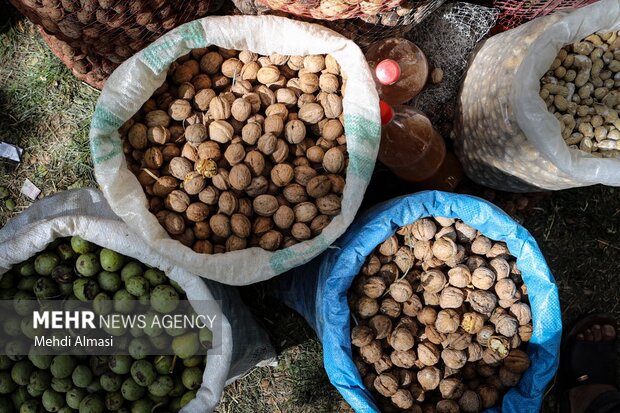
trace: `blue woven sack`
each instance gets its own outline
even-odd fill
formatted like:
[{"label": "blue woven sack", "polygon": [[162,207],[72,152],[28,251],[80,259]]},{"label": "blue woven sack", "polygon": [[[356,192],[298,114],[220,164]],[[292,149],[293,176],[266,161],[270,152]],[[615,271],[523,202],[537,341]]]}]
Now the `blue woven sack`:
[{"label": "blue woven sack", "polygon": [[[325,369],[332,383],[356,412],[378,412],[373,397],[365,387],[352,359],[350,336],[350,313],[347,300],[347,292],[367,257],[376,246],[392,235],[398,228],[429,216],[456,218],[475,228],[491,239],[504,242],[515,257],[527,288],[533,317],[533,333],[527,351],[532,363],[516,387],[509,390],[504,397],[501,406],[501,412],[534,412],[540,409],[545,388],[557,371],[562,325],[557,287],[539,247],[530,233],[497,207],[476,197],[432,191],[428,191],[395,199],[374,207],[356,220],[342,237],[325,253],[304,266],[291,271],[280,279],[278,295],[290,306],[302,314],[313,327],[323,344]],[[499,412],[500,408],[491,408],[488,412]]]}]

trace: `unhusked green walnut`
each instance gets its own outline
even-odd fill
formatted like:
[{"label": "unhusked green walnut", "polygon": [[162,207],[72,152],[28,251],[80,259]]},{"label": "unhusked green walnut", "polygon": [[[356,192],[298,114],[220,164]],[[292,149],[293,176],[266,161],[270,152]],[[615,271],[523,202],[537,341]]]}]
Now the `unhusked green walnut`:
[{"label": "unhusked green walnut", "polygon": [[44,300],[53,298],[59,294],[58,284],[50,278],[46,277],[40,277],[35,283],[33,287],[33,291],[35,295],[38,299]]},{"label": "unhusked green walnut", "polygon": [[65,402],[63,395],[60,393],[50,389],[48,389],[43,393],[41,401],[42,401],[42,404],[46,411],[51,412],[57,412],[64,406]]},{"label": "unhusked green walnut", "polygon": [[92,253],[87,253],[79,256],[76,262],[75,267],[77,272],[81,275],[85,277],[92,277],[98,273],[101,269],[99,258],[96,254]]},{"label": "unhusked green walnut", "polygon": [[103,271],[98,274],[97,278],[97,282],[101,290],[112,293],[117,291],[121,288],[122,284],[120,275],[118,273],[114,273],[105,271]]},{"label": "unhusked green walnut", "polygon": [[123,383],[121,387],[121,393],[126,400],[130,401],[134,401],[139,399],[143,396],[146,391],[146,388],[141,386],[131,377],[128,377]]},{"label": "unhusked green walnut", "polygon": [[53,270],[60,262],[60,258],[56,254],[45,252],[36,257],[34,262],[34,266],[36,273],[43,276],[50,276]]},{"label": "unhusked green walnut", "polygon": [[136,383],[144,387],[150,385],[156,378],[156,373],[155,369],[152,364],[148,361],[144,360],[136,360],[132,365],[130,371],[132,377]]},{"label": "unhusked green walnut", "polygon": [[85,389],[77,388],[71,388],[65,395],[65,399],[67,406],[73,409],[79,409],[80,402],[88,395],[87,391]]},{"label": "unhusked green walnut", "polygon": [[202,374],[203,372],[201,368],[197,367],[190,367],[192,368],[187,368],[183,370],[181,377],[183,384],[187,389],[192,390],[198,389],[202,383]]},{"label": "unhusked green walnut", "polygon": [[150,301],[152,308],[161,313],[169,313],[175,310],[179,303],[179,295],[173,287],[169,285],[157,285],[151,292]]},{"label": "unhusked green walnut", "polygon": [[71,247],[77,254],[83,254],[95,251],[98,247],[96,245],[84,239],[79,236],[73,236],[70,241]]},{"label": "unhusked green walnut", "polygon": [[73,281],[76,277],[74,270],[70,267],[66,265],[60,265],[55,267],[51,274],[51,278],[58,283],[69,283]]},{"label": "unhusked green walnut", "polygon": [[174,387],[174,381],[172,377],[168,375],[159,375],[155,381],[148,386],[148,390],[149,394],[158,397],[165,397],[171,392]]},{"label": "unhusked green walnut", "polygon": [[102,374],[99,379],[100,384],[103,390],[109,392],[119,391],[123,381],[121,376],[109,371]]},{"label": "unhusked green walnut", "polygon": [[149,287],[149,284],[145,277],[140,276],[136,276],[129,279],[126,283],[125,289],[132,295],[138,297],[145,295],[148,291]]},{"label": "unhusked green walnut", "polygon": [[135,261],[130,261],[122,268],[121,273],[121,278],[123,282],[127,282],[131,278],[137,276],[143,276],[144,272],[141,264]]},{"label": "unhusked green walnut", "polygon": [[49,369],[53,357],[50,355],[41,355],[34,353],[32,351],[28,354],[28,358],[33,365],[37,368],[46,370]]},{"label": "unhusked green walnut", "polygon": [[65,355],[58,355],[53,358],[50,367],[50,371],[53,376],[59,378],[66,378],[71,376],[75,368],[77,363],[75,359],[71,356]]},{"label": "unhusked green walnut", "polygon": [[116,252],[106,248],[103,248],[100,253],[100,263],[102,268],[106,271],[115,272],[120,270],[123,266],[125,260],[124,256]]},{"label": "unhusked green walnut", "polygon": [[105,410],[105,404],[100,395],[96,394],[91,394],[83,398],[79,406],[79,413],[103,413]]},{"label": "unhusked green walnut", "polygon": [[71,376],[73,383],[76,387],[82,388],[86,388],[90,385],[93,380],[93,376],[92,372],[88,366],[82,365],[77,365],[73,371]]},{"label": "unhusked green walnut", "polygon": [[199,349],[200,344],[196,333],[189,333],[174,337],[172,343],[172,349],[175,354],[182,359],[190,358],[196,354]]}]

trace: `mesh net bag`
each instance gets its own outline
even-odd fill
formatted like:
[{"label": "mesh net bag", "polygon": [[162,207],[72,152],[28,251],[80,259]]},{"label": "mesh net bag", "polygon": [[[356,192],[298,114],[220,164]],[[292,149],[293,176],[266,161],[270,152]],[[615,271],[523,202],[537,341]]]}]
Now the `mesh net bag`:
[{"label": "mesh net bag", "polygon": [[409,31],[442,5],[447,0],[378,0],[370,1],[348,0],[303,0],[299,1],[285,0],[232,0],[241,14],[262,14],[269,13],[284,14],[291,18],[295,18],[314,23],[318,23],[335,31],[354,41],[364,49],[377,40],[389,37],[402,37]]},{"label": "mesh net bag", "polygon": [[527,1],[517,0],[496,0],[493,5],[500,10],[497,26],[499,31],[511,29],[540,16],[544,16],[556,10],[567,10],[582,7],[597,1],[598,0],[531,0]]},{"label": "mesh net bag", "polygon": [[443,79],[437,84],[431,84],[411,102],[413,106],[426,114],[444,137],[449,137],[455,112],[455,104],[460,82],[468,62],[469,57],[479,41],[485,37],[496,22],[498,10],[473,4],[458,2],[444,5],[422,23],[416,26],[408,33],[407,37],[425,52],[431,68],[439,68],[443,73]]},{"label": "mesh net bag", "polygon": [[131,1],[117,0],[9,0],[17,9],[34,23],[41,26],[48,35],[45,39],[52,49],[77,76],[95,87],[100,88],[108,74],[119,64],[152,42],[171,29],[184,23],[213,13],[219,9],[224,0],[135,0]]}]

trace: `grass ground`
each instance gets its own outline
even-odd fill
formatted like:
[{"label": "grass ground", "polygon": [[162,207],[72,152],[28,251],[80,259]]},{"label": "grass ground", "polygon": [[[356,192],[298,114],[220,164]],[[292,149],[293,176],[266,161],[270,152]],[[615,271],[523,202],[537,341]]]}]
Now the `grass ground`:
[{"label": "grass ground", "polygon": [[[16,144],[25,149],[23,164],[15,170],[0,165],[0,185],[8,188],[18,207],[12,212],[0,203],[0,227],[12,216],[28,206],[29,201],[18,193],[25,178],[31,179],[46,195],[71,187],[95,186],[92,176],[87,140],[88,125],[98,92],[83,83],[76,81],[47,48],[32,26],[17,18],[11,18],[9,23],[0,28],[0,140]],[[537,239],[557,280],[565,323],[569,323],[581,314],[597,311],[610,312],[620,319],[620,189],[596,186],[555,193],[541,201],[522,218],[523,224]],[[260,413],[351,412],[328,381],[322,365],[322,351],[315,335],[300,317],[278,304],[264,300],[265,285],[257,290],[264,292],[257,296],[255,287],[245,291],[246,298],[270,336],[279,355],[277,367],[253,369],[244,377],[226,389],[219,409],[219,413]],[[544,410],[552,411],[555,403],[554,397],[547,397]],[[6,5],[0,0],[0,11]]]}]

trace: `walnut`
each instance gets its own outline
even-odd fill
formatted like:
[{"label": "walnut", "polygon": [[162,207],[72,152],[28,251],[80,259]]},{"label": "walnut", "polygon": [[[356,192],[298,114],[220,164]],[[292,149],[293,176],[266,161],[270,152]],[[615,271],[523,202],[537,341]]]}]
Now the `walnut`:
[{"label": "walnut", "polygon": [[324,110],[325,117],[331,119],[338,118],[343,112],[343,107],[342,98],[336,94],[332,93],[326,93],[324,97],[319,100]]},{"label": "walnut", "polygon": [[415,261],[411,248],[403,246],[399,248],[396,252],[394,256],[394,263],[399,267],[400,271],[406,274],[414,265]]},{"label": "walnut", "polygon": [[413,294],[411,297],[402,304],[402,310],[403,314],[411,317],[415,317],[422,308],[423,307],[422,303],[417,295]]},{"label": "walnut", "polygon": [[216,175],[218,171],[217,164],[214,160],[208,159],[199,159],[194,166],[196,171],[204,177],[207,178],[211,178]]},{"label": "walnut", "polygon": [[284,122],[281,116],[275,115],[266,117],[264,122],[263,127],[265,133],[272,133],[276,136],[279,137],[282,133],[284,129]]},{"label": "walnut", "polygon": [[323,107],[319,104],[315,103],[306,103],[300,108],[298,113],[299,119],[306,123],[311,124],[315,124],[319,122],[324,116],[324,111]]},{"label": "walnut", "polygon": [[436,404],[435,409],[435,413],[458,413],[460,412],[458,403],[456,401],[452,400],[441,400]]},{"label": "walnut", "polygon": [[272,195],[263,194],[259,195],[254,199],[253,204],[254,211],[259,215],[268,217],[273,215],[278,209],[279,205],[278,201],[276,197]]},{"label": "walnut", "polygon": [[390,297],[384,299],[381,303],[380,310],[381,313],[386,315],[392,318],[398,318],[401,314],[401,305],[392,298]]},{"label": "walnut", "polygon": [[461,326],[466,333],[471,334],[476,334],[481,331],[484,325],[485,319],[482,315],[476,312],[465,312],[462,317]]},{"label": "walnut", "polygon": [[165,197],[178,187],[178,181],[174,177],[170,176],[164,176],[157,179],[157,180],[153,185],[153,195],[160,197]]},{"label": "walnut", "polygon": [[460,351],[466,350],[471,342],[472,338],[471,334],[464,334],[461,330],[457,330],[457,332],[448,334],[441,344],[444,347],[448,347],[455,350],[462,350]]},{"label": "walnut", "polygon": [[169,169],[172,175],[179,180],[183,180],[185,176],[193,170],[193,167],[191,163],[188,159],[181,157],[176,157],[170,160]]},{"label": "walnut", "polygon": [[131,146],[135,149],[146,149],[148,142],[147,134],[149,129],[146,125],[140,123],[136,123],[128,130],[127,138]]},{"label": "walnut", "polygon": [[204,112],[208,110],[211,100],[216,97],[215,91],[209,88],[204,88],[206,89],[199,90],[195,95],[193,99],[193,105],[196,109]]},{"label": "walnut", "polygon": [[488,385],[481,385],[477,390],[477,392],[480,397],[482,403],[482,407],[486,409],[496,405],[499,399],[500,395],[499,390],[492,386]]},{"label": "walnut", "polygon": [[310,224],[310,228],[313,236],[317,236],[321,233],[323,229],[327,227],[331,221],[331,217],[330,217],[326,215],[320,215],[316,217],[315,217]]},{"label": "walnut", "polygon": [[209,220],[209,225],[214,235],[223,238],[228,238],[232,234],[230,218],[223,214],[216,214],[211,216]]},{"label": "walnut", "polygon": [[494,322],[496,331],[504,336],[509,338],[514,336],[517,333],[519,324],[517,320],[513,316],[506,314],[501,314]]},{"label": "walnut", "polygon": [[438,348],[433,344],[429,342],[423,342],[418,344],[417,349],[417,358],[423,365],[428,366],[432,366],[436,365],[439,361],[440,357],[440,352]]},{"label": "walnut", "polygon": [[183,189],[190,195],[196,195],[204,189],[206,182],[205,178],[200,172],[194,171],[189,173],[184,177],[183,184]]},{"label": "walnut", "polygon": [[437,368],[432,366],[428,366],[419,371],[417,375],[418,382],[423,389],[427,391],[432,390],[438,387],[441,379],[441,371]]},{"label": "walnut", "polygon": [[481,359],[483,354],[483,349],[481,345],[477,343],[470,343],[470,344],[467,349],[468,360],[469,362],[473,362],[477,361]]},{"label": "walnut", "polygon": [[199,222],[204,221],[208,217],[210,212],[208,206],[201,202],[194,202],[188,206],[185,212],[186,216],[189,221],[195,222]]},{"label": "walnut", "polygon": [[369,278],[364,282],[363,286],[363,290],[364,294],[371,298],[378,298],[382,296],[386,289],[386,285],[382,277],[374,276]]},{"label": "walnut", "polygon": [[221,158],[222,155],[220,147],[218,143],[214,141],[207,141],[200,143],[197,149],[197,154],[200,159],[205,159],[217,161]]},{"label": "walnut", "polygon": [[418,321],[423,324],[426,325],[434,325],[437,318],[437,312],[434,308],[430,307],[424,307],[418,312],[417,317]]},{"label": "walnut", "polygon": [[147,167],[152,169],[156,169],[160,168],[163,164],[163,155],[160,149],[155,147],[153,147],[146,150],[144,154],[144,161]]},{"label": "walnut", "polygon": [[391,396],[391,400],[394,405],[400,409],[408,409],[412,407],[414,402],[413,396],[409,390],[403,389],[399,389]]},{"label": "walnut", "polygon": [[503,359],[507,356],[510,349],[509,341],[505,337],[499,336],[491,336],[488,341],[488,350],[492,351],[495,354],[500,358],[498,359]]},{"label": "walnut", "polygon": [[463,412],[470,413],[478,413],[482,408],[482,402],[479,395],[475,391],[471,390],[465,390],[461,396],[458,401],[459,406]]},{"label": "walnut", "polygon": [[173,235],[182,234],[185,230],[185,223],[182,216],[176,213],[170,212],[165,216],[164,221],[164,227],[166,228],[167,232]]},{"label": "walnut", "polygon": [[216,120],[209,124],[209,135],[210,139],[216,142],[222,143],[226,143],[230,142],[234,134],[234,129],[231,124],[224,120]]},{"label": "walnut", "polygon": [[456,350],[449,348],[444,348],[441,354],[441,358],[445,364],[447,366],[454,369],[460,369],[466,364],[467,360],[467,356],[465,351],[460,350]]},{"label": "walnut", "polygon": [[173,120],[182,121],[188,118],[192,113],[192,108],[190,102],[186,100],[182,99],[177,99],[172,101],[168,110],[168,113]]},{"label": "walnut", "polygon": [[304,73],[299,76],[299,86],[300,90],[304,93],[310,94],[314,94],[319,88],[319,78],[316,74],[312,73]]},{"label": "walnut", "polygon": [[500,380],[505,387],[513,387],[517,385],[521,377],[521,374],[511,371],[505,367],[501,367],[499,370],[499,376]]},{"label": "walnut", "polygon": [[385,315],[380,314],[372,317],[368,322],[368,327],[371,328],[374,333],[376,339],[381,340],[387,337],[392,331],[392,323],[390,318]]},{"label": "walnut", "polygon": [[250,169],[244,164],[239,164],[232,167],[229,173],[229,180],[231,187],[237,190],[243,190],[247,188],[251,184],[252,180],[252,175]]},{"label": "walnut", "polygon": [[226,252],[235,251],[241,250],[246,248],[247,246],[247,240],[244,238],[239,237],[235,235],[232,235],[226,240],[225,247]]},{"label": "walnut", "polygon": [[374,369],[377,374],[381,374],[391,369],[392,369],[393,365],[389,356],[385,354],[383,354],[379,360],[373,364]]},{"label": "walnut", "polygon": [[244,215],[239,213],[231,214],[230,221],[231,229],[233,233],[237,236],[242,238],[246,238],[250,236],[251,232],[251,223],[248,217]]},{"label": "walnut", "polygon": [[434,256],[440,260],[447,261],[455,257],[457,253],[457,247],[455,242],[451,239],[446,237],[442,237],[437,240],[433,243],[432,250]]},{"label": "walnut", "polygon": [[323,175],[315,176],[309,180],[306,186],[306,190],[309,195],[314,198],[318,198],[322,197],[326,195],[330,192],[331,188],[331,180],[327,176]]},{"label": "walnut", "polygon": [[469,295],[468,299],[467,299],[470,304],[472,309],[477,312],[488,315],[493,311],[497,305],[497,297],[492,293],[487,291],[481,290],[473,290]]},{"label": "walnut", "polygon": [[391,361],[395,366],[406,369],[411,369],[415,364],[416,359],[417,359],[415,351],[411,350],[406,351],[393,351],[390,356]]},{"label": "walnut", "polygon": [[442,333],[438,332],[434,325],[426,325],[424,331],[424,337],[429,341],[434,344],[439,345],[446,340],[446,335]]},{"label": "walnut", "polygon": [[236,212],[237,212],[239,205],[239,201],[237,197],[230,191],[224,191],[220,196],[218,203],[218,209],[219,207],[218,213],[221,213],[230,216]]},{"label": "walnut", "polygon": [[291,184],[286,186],[283,191],[283,195],[288,202],[295,203],[302,203],[308,200],[308,196],[304,187],[298,184]]},{"label": "walnut", "polygon": [[435,293],[441,291],[444,287],[446,283],[446,278],[442,271],[437,269],[432,269],[422,273],[420,279],[422,288],[426,291]]},{"label": "walnut", "polygon": [[339,214],[341,210],[341,197],[335,194],[329,194],[327,195],[316,199],[316,205],[320,213],[326,215],[331,216],[335,216]]},{"label": "walnut", "polygon": [[390,397],[396,393],[398,389],[398,380],[393,374],[389,373],[385,373],[378,375],[374,382],[374,387],[377,392],[383,396]]},{"label": "walnut", "polygon": [[399,247],[399,243],[397,237],[393,235],[381,243],[378,247],[380,253],[385,256],[391,256],[395,255]]},{"label": "walnut", "polygon": [[432,258],[432,245],[431,241],[418,241],[413,244],[413,249],[415,258],[421,261],[427,261]]},{"label": "walnut", "polygon": [[527,354],[523,351],[516,349],[512,349],[504,359],[504,367],[510,371],[515,373],[520,374],[524,372],[529,368],[531,363],[529,358]]},{"label": "walnut", "polygon": [[435,224],[430,218],[424,218],[419,220],[412,224],[410,229],[410,233],[416,240],[427,241],[432,240],[435,235],[437,230]]},{"label": "walnut", "polygon": [[439,390],[443,398],[453,400],[460,398],[464,390],[464,386],[461,380],[456,378],[447,378],[440,381],[439,386]]},{"label": "walnut", "polygon": [[510,253],[505,243],[501,242],[496,242],[487,253],[486,256],[489,258],[501,257],[505,257],[509,256]]},{"label": "walnut", "polygon": [[280,76],[280,71],[276,66],[272,65],[268,65],[260,68],[257,73],[257,81],[265,85],[276,82]]},{"label": "walnut", "polygon": [[493,259],[489,262],[489,266],[495,271],[497,280],[501,280],[509,277],[510,273],[510,265],[506,259],[499,257]]},{"label": "walnut", "polygon": [[171,137],[170,130],[162,126],[156,126],[152,128],[148,128],[147,137],[149,141],[156,144],[163,145],[169,142]]},{"label": "walnut", "polygon": [[400,303],[406,302],[413,294],[413,290],[411,286],[407,280],[403,279],[397,281],[390,285],[389,290],[390,294],[394,300]]},{"label": "walnut", "polygon": [[517,288],[514,282],[509,278],[504,278],[497,281],[495,285],[495,291],[497,295],[500,300],[509,300],[513,298],[517,292]]},{"label": "walnut", "polygon": [[495,332],[495,330],[492,326],[488,325],[486,325],[482,327],[482,329],[477,333],[476,334],[476,341],[483,346],[486,347],[488,346],[488,342],[491,337]]},{"label": "walnut", "polygon": [[282,237],[283,239],[282,233],[274,230],[270,230],[265,233],[261,237],[259,241],[259,246],[264,249],[268,251],[274,251],[279,248],[282,242]]},{"label": "walnut", "polygon": [[284,135],[287,141],[292,144],[299,144],[305,139],[306,135],[306,127],[301,120],[291,120],[286,123],[284,130]]},{"label": "walnut", "polygon": [[437,240],[441,239],[443,237],[447,238],[455,242],[456,244],[457,236],[456,232],[453,226],[442,226],[442,228],[436,233],[434,238]]},{"label": "walnut", "polygon": [[154,110],[146,113],[144,120],[147,127],[153,127],[158,126],[169,127],[171,119],[169,115],[165,111],[161,110]]},{"label": "walnut", "polygon": [[493,245],[492,241],[488,238],[482,235],[479,235],[472,241],[471,248],[472,253],[479,255],[486,255],[491,249]]},{"label": "walnut", "polygon": [[382,354],[381,342],[378,340],[373,340],[370,344],[360,347],[360,354],[362,358],[366,363],[373,364],[381,358]]},{"label": "walnut", "polygon": [[355,326],[351,331],[351,343],[356,347],[363,347],[368,345],[375,339],[374,334],[370,327],[364,326]]},{"label": "walnut", "polygon": [[472,275],[472,283],[476,288],[484,290],[488,290],[494,285],[496,280],[496,276],[494,271],[486,267],[480,267],[473,270]]},{"label": "walnut", "polygon": [[464,295],[463,291],[457,288],[449,286],[444,288],[441,292],[439,300],[439,304],[442,309],[452,309],[461,307],[463,303],[464,299]]},{"label": "walnut", "polygon": [[182,213],[186,210],[190,203],[190,199],[188,195],[183,191],[178,190],[174,190],[165,198],[165,207],[175,212]]},{"label": "walnut", "polygon": [[316,217],[317,213],[317,207],[314,203],[308,202],[302,202],[298,204],[293,208],[295,213],[295,217],[297,222],[307,223],[311,221]]},{"label": "walnut", "polygon": [[455,311],[451,309],[445,309],[447,310],[442,310],[437,314],[437,318],[435,322],[435,327],[439,332],[444,333],[453,333],[457,331],[460,324],[460,319],[459,314]]},{"label": "walnut", "polygon": [[[528,304],[522,303],[516,303],[511,305],[509,310],[511,314],[512,314],[516,317],[518,321],[520,326],[524,326],[531,322],[532,319],[531,310]],[[523,340],[526,341],[528,340]]]},{"label": "walnut", "polygon": [[409,329],[405,328],[396,328],[391,334],[388,338],[389,343],[395,350],[400,351],[405,351],[409,350],[414,346],[415,342],[413,335]]},{"label": "walnut", "polygon": [[269,132],[264,134],[259,138],[257,143],[257,147],[259,151],[266,155],[270,155],[274,153],[277,147],[277,143],[278,139],[274,134]]},{"label": "walnut", "polygon": [[378,313],[379,309],[379,305],[376,300],[369,297],[361,297],[358,301],[356,306],[357,312],[361,318],[369,318],[373,316]]}]

